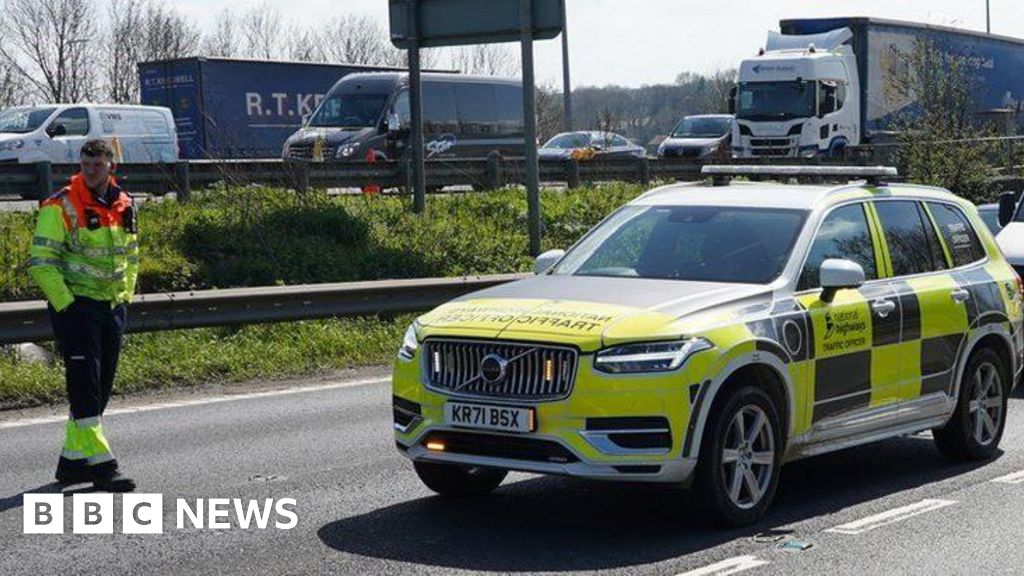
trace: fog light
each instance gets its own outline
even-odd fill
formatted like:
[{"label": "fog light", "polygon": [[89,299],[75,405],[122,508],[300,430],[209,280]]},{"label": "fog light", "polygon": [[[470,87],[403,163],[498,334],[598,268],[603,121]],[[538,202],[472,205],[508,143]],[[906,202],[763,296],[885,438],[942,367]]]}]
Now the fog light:
[{"label": "fog light", "polygon": [[444,451],[445,447],[444,443],[436,441],[428,441],[426,444],[426,449],[434,451]]}]

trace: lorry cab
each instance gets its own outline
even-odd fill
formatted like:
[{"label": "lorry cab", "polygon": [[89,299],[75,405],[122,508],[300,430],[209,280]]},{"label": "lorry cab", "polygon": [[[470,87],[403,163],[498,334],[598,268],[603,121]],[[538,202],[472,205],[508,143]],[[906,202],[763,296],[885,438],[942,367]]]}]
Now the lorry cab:
[{"label": "lorry cab", "polygon": [[115,159],[118,163],[172,163],[178,161],[178,149],[175,125],[170,110],[166,107],[93,104],[43,104],[45,105],[15,107],[0,111],[0,163],[31,163],[45,161],[53,163],[74,163],[78,161],[80,147],[90,139],[103,139],[111,142],[119,157]]},{"label": "lorry cab", "polygon": [[860,143],[859,122],[860,116],[859,83],[855,56],[848,42],[852,36],[850,29],[842,28],[824,34],[790,35],[770,32],[767,47],[756,57],[741,62],[734,104],[736,119],[733,129],[733,154],[739,158],[841,156],[847,147]]},{"label": "lorry cab", "polygon": [[[331,161],[364,160],[370,156],[379,160],[404,158],[408,152],[408,142],[411,132],[408,73],[353,73],[338,81],[322,101],[302,128],[287,139],[282,150],[283,159],[295,161]],[[524,153],[524,127],[521,81],[512,79],[453,74],[425,73],[422,77],[423,132],[426,158],[453,158],[484,157],[493,152],[509,157],[521,157]]]}]

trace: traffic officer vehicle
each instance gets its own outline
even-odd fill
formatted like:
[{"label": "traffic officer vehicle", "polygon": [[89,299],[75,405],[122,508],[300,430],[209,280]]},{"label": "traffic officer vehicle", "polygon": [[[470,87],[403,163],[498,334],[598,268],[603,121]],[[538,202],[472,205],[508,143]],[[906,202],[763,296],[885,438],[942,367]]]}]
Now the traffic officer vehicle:
[{"label": "traffic officer vehicle", "polygon": [[[422,482],[441,495],[483,494],[496,488],[510,469],[600,479],[675,483],[699,489],[710,512],[728,524],[750,523],[763,516],[776,491],[783,463],[888,438],[931,430],[939,451],[955,460],[983,460],[994,456],[1004,428],[1009,396],[1022,365],[1022,285],[971,204],[940,188],[884,183],[896,174],[893,168],[705,166],[710,183],[672,185],[651,190],[609,216],[567,252],[551,251],[538,258],[536,276],[463,296],[419,317],[408,329],[393,369],[394,426],[398,449],[412,460]],[[729,182],[734,175],[789,176],[802,174],[866,180],[835,186]]]}]

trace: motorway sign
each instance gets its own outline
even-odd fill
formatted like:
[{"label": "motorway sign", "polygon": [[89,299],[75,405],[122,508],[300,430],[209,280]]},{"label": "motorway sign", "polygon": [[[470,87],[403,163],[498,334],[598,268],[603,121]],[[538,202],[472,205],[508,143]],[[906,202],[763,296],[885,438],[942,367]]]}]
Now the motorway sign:
[{"label": "motorway sign", "polygon": [[[520,0],[419,0],[418,43],[420,48],[444,46],[521,41]],[[562,0],[533,0],[532,13],[533,39],[538,40],[553,39],[561,33],[563,26]],[[410,27],[409,0],[389,0],[391,42],[400,49],[409,48],[409,38],[414,36]]]}]

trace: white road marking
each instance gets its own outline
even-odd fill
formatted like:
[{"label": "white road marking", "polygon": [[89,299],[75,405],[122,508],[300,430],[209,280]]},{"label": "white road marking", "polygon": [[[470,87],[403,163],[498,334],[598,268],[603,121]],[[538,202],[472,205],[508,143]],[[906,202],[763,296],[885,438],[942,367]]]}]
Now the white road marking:
[{"label": "white road marking", "polygon": [[756,556],[750,555],[732,558],[694,570],[677,574],[677,576],[723,576],[737,573],[769,564],[768,561],[758,559]]},{"label": "white road marking", "polygon": [[[220,396],[151,404],[132,407],[109,410],[105,412],[104,417],[167,409],[235,401],[288,395],[385,383],[390,382],[390,377],[376,378],[336,382],[307,386],[241,394]],[[5,422],[0,422],[0,429],[12,428],[66,421],[67,415],[59,415],[24,419]]]},{"label": "white road marking", "polygon": [[1021,471],[993,479],[991,482],[999,483],[1012,484],[1024,484],[1024,471]]},{"label": "white road marking", "polygon": [[919,515],[955,504],[956,501],[936,499],[926,499],[919,502],[874,515],[849,523],[825,530],[827,532],[854,535],[863,533]]}]

